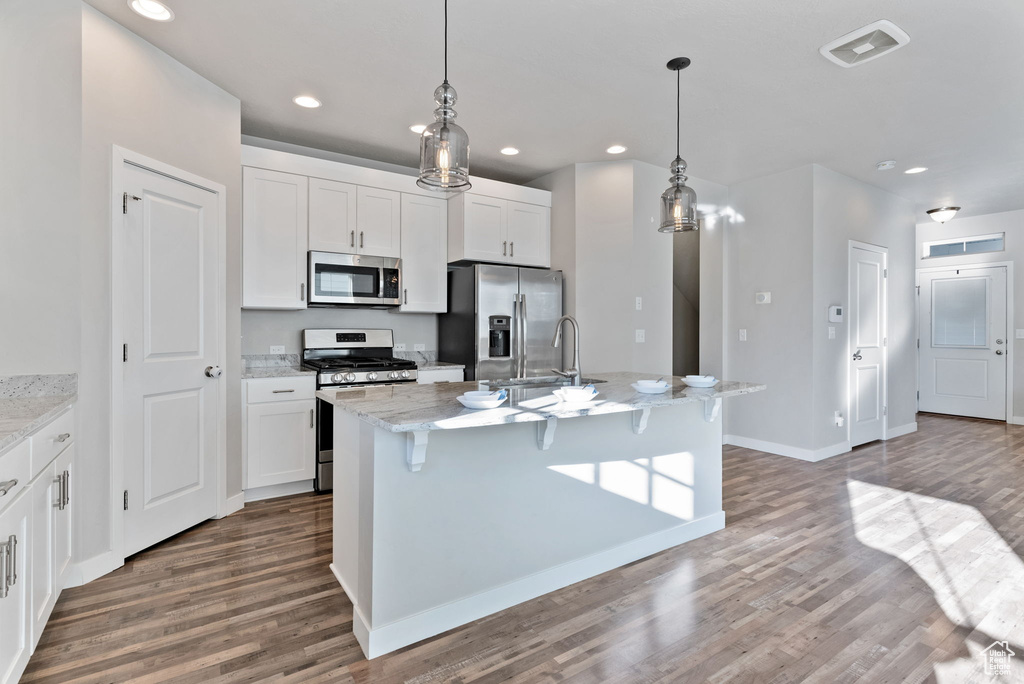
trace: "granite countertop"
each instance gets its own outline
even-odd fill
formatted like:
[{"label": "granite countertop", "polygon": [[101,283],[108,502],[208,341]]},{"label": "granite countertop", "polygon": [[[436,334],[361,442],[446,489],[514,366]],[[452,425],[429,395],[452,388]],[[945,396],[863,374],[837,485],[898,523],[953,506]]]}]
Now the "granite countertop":
[{"label": "granite countertop", "polygon": [[434,361],[417,361],[417,369],[420,370],[445,369],[445,370],[464,369],[466,365],[456,363],[433,360]]},{"label": "granite countertop", "polygon": [[77,394],[61,394],[59,395],[33,396],[24,396],[9,398],[0,398],[0,452],[2,452],[54,418],[72,404],[77,398]]},{"label": "granite countertop", "polygon": [[242,379],[255,379],[289,377],[302,376],[308,375],[311,376],[316,376],[316,371],[302,368],[297,366],[280,366],[276,367],[248,367],[243,369],[242,374]]},{"label": "granite countertop", "polygon": [[497,409],[473,410],[464,408],[455,398],[465,392],[482,388],[477,382],[377,387],[339,392],[321,389],[316,395],[378,427],[393,432],[421,431],[489,426],[509,423],[542,421],[551,418],[567,418],[635,411],[641,409],[717,399],[765,390],[765,385],[739,382],[721,381],[714,388],[702,389],[690,388],[677,378],[672,378],[672,387],[663,394],[640,394],[630,386],[638,379],[654,379],[650,374],[620,372],[592,375],[594,379],[606,381],[594,385],[600,394],[591,402],[569,405],[561,403],[551,394],[552,388],[513,389],[509,391],[509,400]]}]

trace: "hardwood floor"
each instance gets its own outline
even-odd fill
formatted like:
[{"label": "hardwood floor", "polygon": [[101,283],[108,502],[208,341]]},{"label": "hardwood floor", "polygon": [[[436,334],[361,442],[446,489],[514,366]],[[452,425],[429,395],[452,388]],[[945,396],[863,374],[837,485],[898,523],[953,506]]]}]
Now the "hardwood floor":
[{"label": "hardwood floor", "polygon": [[[689,682],[987,682],[1024,680],[1024,428],[977,420],[920,415],[918,432],[814,464],[733,447],[725,449],[725,530],[520,605],[373,661],[364,660],[351,632],[351,606],[328,569],[331,555],[330,498],[306,495],[248,505],[242,513],[202,525],[133,558],[123,569],[62,595],[22,682],[408,682],[412,684],[506,682],[638,683]],[[1017,653],[1009,676],[986,676],[980,651],[999,639]]]}]

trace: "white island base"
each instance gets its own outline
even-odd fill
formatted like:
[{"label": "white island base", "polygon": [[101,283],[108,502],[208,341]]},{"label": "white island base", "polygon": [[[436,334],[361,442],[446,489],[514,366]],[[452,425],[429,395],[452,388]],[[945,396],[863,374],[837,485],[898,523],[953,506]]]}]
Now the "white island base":
[{"label": "white island base", "polygon": [[[723,528],[721,456],[722,432],[717,412],[721,399],[658,406],[644,410],[559,418],[556,424],[526,410],[514,422],[465,428],[468,411],[446,428],[444,419],[417,433],[408,426],[375,424],[367,408],[374,395],[368,390],[356,409],[337,398],[334,411],[335,440],[334,549],[332,569],[354,605],[354,632],[366,656],[371,659],[517,604]],[[418,399],[421,386],[402,396],[390,395],[391,406],[398,399]]]}]

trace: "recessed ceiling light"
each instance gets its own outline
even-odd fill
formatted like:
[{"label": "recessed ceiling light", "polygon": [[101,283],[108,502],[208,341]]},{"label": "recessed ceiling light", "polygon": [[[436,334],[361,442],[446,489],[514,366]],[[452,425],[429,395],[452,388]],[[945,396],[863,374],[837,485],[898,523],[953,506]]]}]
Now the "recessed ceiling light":
[{"label": "recessed ceiling light", "polygon": [[409,126],[410,131],[418,135],[422,134],[426,127],[425,125],[419,124]]},{"label": "recessed ceiling light", "polygon": [[322,103],[317,99],[311,96],[307,96],[306,95],[294,97],[293,102],[297,105],[306,108],[316,108],[320,107]]},{"label": "recessed ceiling light", "polygon": [[614,145],[605,150],[610,154],[620,154],[626,151],[628,149],[624,146],[620,145]]},{"label": "recessed ceiling light", "polygon": [[166,6],[157,0],[129,0],[128,5],[133,11],[142,16],[149,19],[162,22],[171,21],[174,17],[173,12]]},{"label": "recessed ceiling light", "polygon": [[913,167],[904,171],[905,174],[916,174],[924,172],[929,169],[926,167]]},{"label": "recessed ceiling light", "polygon": [[519,154],[519,149],[512,147],[504,147],[499,151],[504,155],[508,155],[510,156]]},{"label": "recessed ceiling light", "polygon": [[896,160],[887,160],[876,163],[876,169],[880,171],[889,170],[895,168],[896,164]]}]

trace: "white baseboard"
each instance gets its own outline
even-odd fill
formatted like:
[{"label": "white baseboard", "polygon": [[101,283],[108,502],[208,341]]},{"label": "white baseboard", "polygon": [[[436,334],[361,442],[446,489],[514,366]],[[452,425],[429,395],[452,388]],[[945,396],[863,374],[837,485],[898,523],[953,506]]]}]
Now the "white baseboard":
[{"label": "white baseboard", "polygon": [[1012,416],[1008,423],[1016,425],[1024,425],[1024,416]]},{"label": "white baseboard", "polygon": [[125,560],[112,551],[109,551],[74,564],[69,576],[67,587],[80,586],[99,578],[123,566]]},{"label": "white baseboard", "polygon": [[819,449],[814,450],[733,435],[727,435],[723,437],[725,444],[736,446],[811,462],[816,462],[851,451],[851,447],[848,441],[842,442]]},{"label": "white baseboard", "polygon": [[722,511],[663,531],[554,567],[474,595],[446,604],[373,629],[359,609],[353,611],[353,631],[367,658],[374,658],[529,600],[724,528],[726,515]]},{"label": "white baseboard", "polygon": [[912,422],[904,425],[888,429],[885,438],[887,440],[908,434],[914,433],[918,430],[918,426],[916,422]]},{"label": "white baseboard", "polygon": [[220,519],[232,514],[242,509],[246,500],[244,491],[228,497],[221,503],[219,512],[213,519]]},{"label": "white baseboard", "polygon": [[245,503],[250,502],[315,491],[313,490],[313,480],[304,480],[296,482],[273,485],[244,490],[243,494]]}]

